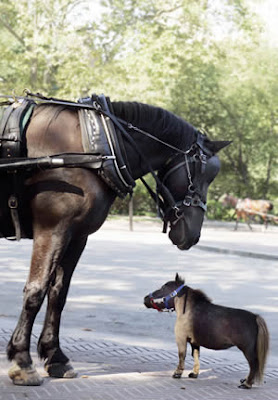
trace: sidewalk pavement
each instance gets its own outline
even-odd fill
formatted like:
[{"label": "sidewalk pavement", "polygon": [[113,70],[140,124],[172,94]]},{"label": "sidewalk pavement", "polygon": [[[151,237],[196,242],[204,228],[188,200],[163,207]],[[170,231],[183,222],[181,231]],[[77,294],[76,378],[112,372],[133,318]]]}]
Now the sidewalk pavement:
[{"label": "sidewalk pavement", "polygon": [[[256,385],[250,390],[238,389],[239,380],[247,375],[248,369],[247,362],[238,349],[214,352],[201,348],[200,375],[196,381],[187,377],[194,363],[189,350],[186,359],[186,369],[181,380],[171,378],[178,361],[176,346],[169,348],[159,348],[154,346],[125,344],[116,340],[98,339],[90,337],[90,330],[85,330],[79,335],[73,335],[71,328],[67,328],[61,339],[61,346],[65,350],[78,374],[78,378],[70,380],[49,378],[44,372],[42,363],[36,356],[36,346],[39,335],[39,326],[35,326],[32,337],[32,356],[37,369],[44,377],[44,384],[39,387],[14,387],[6,374],[11,364],[6,360],[5,349],[15,324],[6,317],[5,323],[0,326],[0,400],[62,400],[66,399],[71,400],[168,400],[173,398],[180,400],[278,400],[278,357],[269,357],[265,374],[264,384]],[[200,250],[217,252],[265,259],[278,260],[277,242],[278,230],[274,228],[262,233],[257,226],[253,233],[241,226],[239,231],[233,232],[233,225],[205,222],[200,242],[197,246]],[[137,232],[152,231],[157,232],[161,231],[161,223],[155,220],[138,221],[134,220],[133,229]],[[102,229],[111,231],[116,230],[118,235],[121,230],[129,231],[128,220],[107,220]]]},{"label": "sidewalk pavement", "polygon": [[[228,222],[205,220],[203,226],[199,243],[194,247],[202,250],[227,254],[232,254],[247,257],[269,260],[278,260],[278,225],[270,225],[266,230],[262,224],[253,224],[251,232],[247,224],[239,223],[237,232],[234,230],[235,226],[235,222]],[[150,231],[157,232],[162,231],[162,224],[160,218],[149,218],[133,217],[133,231],[137,232],[144,231]],[[119,218],[115,217],[106,221],[102,229],[111,229],[128,231],[130,228],[129,218],[125,217]]]}]

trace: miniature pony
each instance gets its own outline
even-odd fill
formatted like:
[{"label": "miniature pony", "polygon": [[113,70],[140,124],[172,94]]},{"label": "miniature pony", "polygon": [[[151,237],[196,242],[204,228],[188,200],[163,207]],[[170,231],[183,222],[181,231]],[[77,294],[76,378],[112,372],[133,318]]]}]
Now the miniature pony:
[{"label": "miniature pony", "polygon": [[250,369],[248,376],[240,381],[239,388],[250,389],[255,381],[262,382],[269,345],[269,333],[264,319],[260,316],[248,311],[239,309],[231,308],[213,304],[209,298],[201,291],[192,289],[184,284],[184,282],[177,273],[175,279],[176,280],[167,282],[159,289],[148,295],[144,299],[144,303],[147,308],[153,308],[159,311],[166,309],[171,309],[176,311],[177,315],[175,330],[176,341],[178,347],[179,363],[173,375],[173,378],[181,378],[184,368],[184,362],[186,354],[187,343],[191,344],[194,361],[193,371],[189,375],[190,378],[197,378],[199,373],[199,351],[201,346],[211,349],[218,350],[227,349],[233,346],[237,346],[242,351],[248,362]]}]

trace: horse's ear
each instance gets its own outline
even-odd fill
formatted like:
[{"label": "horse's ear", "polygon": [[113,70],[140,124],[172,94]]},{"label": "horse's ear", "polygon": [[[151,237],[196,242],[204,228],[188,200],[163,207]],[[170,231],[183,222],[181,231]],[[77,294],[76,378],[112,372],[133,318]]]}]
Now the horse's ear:
[{"label": "horse's ear", "polygon": [[226,147],[232,143],[232,141],[210,141],[210,142],[209,146],[214,153],[216,153],[218,152],[222,149]]}]

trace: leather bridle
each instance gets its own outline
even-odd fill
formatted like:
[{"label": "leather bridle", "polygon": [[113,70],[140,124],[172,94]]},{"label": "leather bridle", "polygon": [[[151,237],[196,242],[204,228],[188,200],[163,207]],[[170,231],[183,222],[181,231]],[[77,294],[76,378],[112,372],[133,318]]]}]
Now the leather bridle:
[{"label": "leather bridle", "polygon": [[[184,216],[185,209],[189,207],[200,207],[205,213],[207,209],[207,206],[205,201],[198,186],[197,178],[198,166],[200,165],[201,175],[205,172],[207,160],[211,154],[206,154],[200,146],[196,143],[194,143],[185,155],[175,154],[167,163],[171,162],[178,157],[182,157],[182,160],[169,169],[161,178],[162,184],[164,185],[169,176],[180,169],[185,167],[187,178],[189,183],[186,194],[182,200],[173,202],[175,203],[170,205],[163,211],[164,230],[167,230],[167,225],[169,221],[172,227],[177,224]],[[194,175],[192,177],[190,167],[193,163]],[[208,152],[206,148],[206,153]]]}]

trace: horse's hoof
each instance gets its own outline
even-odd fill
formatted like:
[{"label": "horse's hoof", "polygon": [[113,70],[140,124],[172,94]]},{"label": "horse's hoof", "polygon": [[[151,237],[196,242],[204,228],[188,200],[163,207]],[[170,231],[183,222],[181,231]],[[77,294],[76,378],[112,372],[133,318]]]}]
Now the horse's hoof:
[{"label": "horse's hoof", "polygon": [[183,373],[175,372],[174,372],[172,376],[172,378],[179,379],[181,378],[182,374]]},{"label": "horse's hoof", "polygon": [[192,372],[190,373],[189,373],[188,377],[190,378],[197,379],[198,378],[198,374],[196,374]]},{"label": "horse's hoof", "polygon": [[59,378],[70,378],[68,379],[74,378],[78,375],[77,374],[74,370],[70,363],[65,364],[59,363],[56,363],[52,364],[46,364],[45,367],[46,372],[48,373],[50,377]]},{"label": "horse's hoof", "polygon": [[14,366],[9,369],[8,374],[10,378],[13,382],[13,384],[21,386],[40,386],[43,382],[43,380],[36,370],[36,369],[31,366],[26,368],[20,368],[16,363]]}]

